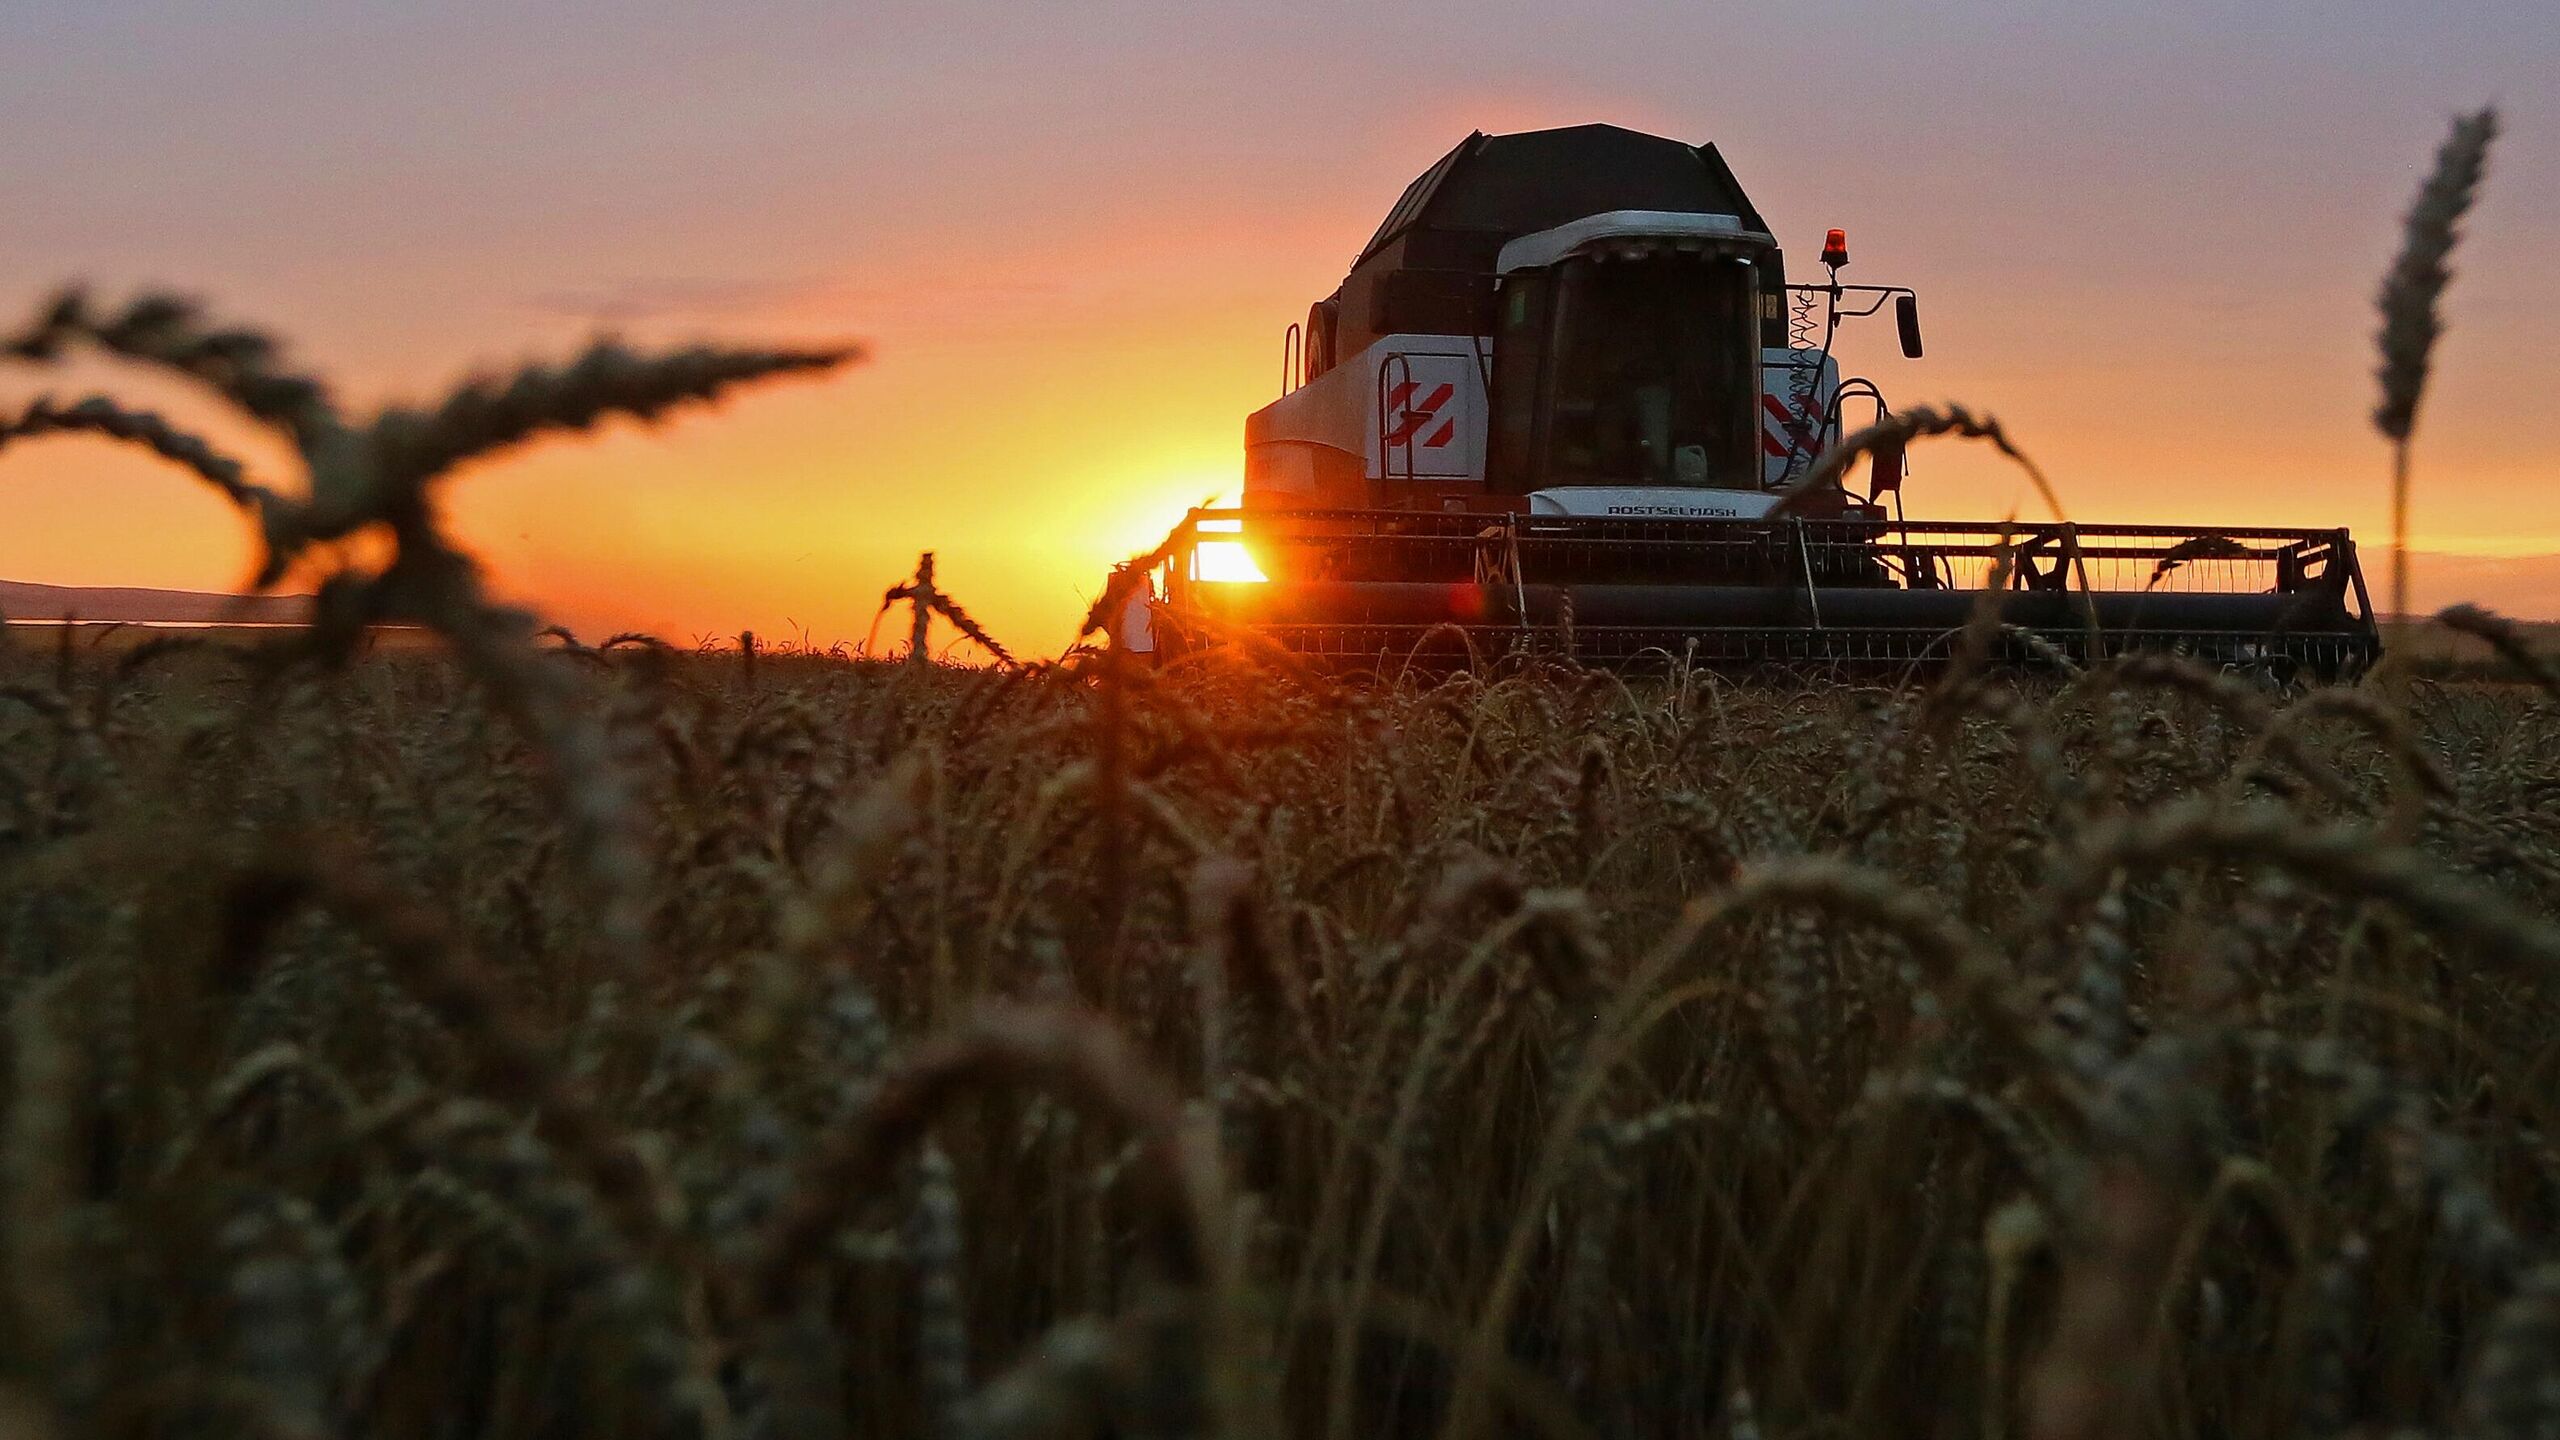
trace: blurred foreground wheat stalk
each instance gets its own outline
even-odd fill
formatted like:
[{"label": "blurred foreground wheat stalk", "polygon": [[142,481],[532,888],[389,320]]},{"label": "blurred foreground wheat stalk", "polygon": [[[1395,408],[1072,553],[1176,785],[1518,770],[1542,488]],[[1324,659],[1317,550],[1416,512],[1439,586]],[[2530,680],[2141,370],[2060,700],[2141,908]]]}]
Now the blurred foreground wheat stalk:
[{"label": "blurred foreground wheat stalk", "polygon": [[627,797],[598,725],[533,648],[538,621],[487,596],[476,564],[444,534],[438,519],[435,486],[457,466],[555,433],[585,430],[614,415],[649,420],[763,378],[832,369],[860,358],[858,348],[730,349],[700,346],[646,356],[604,339],[564,366],[529,365],[511,376],[468,379],[431,407],[387,407],[361,424],[344,417],[323,382],[286,366],[282,346],[260,331],[212,324],[193,301],[166,293],[143,294],[119,309],[101,309],[81,288],[63,291],[0,354],[49,363],[81,344],[194,379],[293,445],[306,470],[307,492],[298,498],[244,480],[237,463],[151,417],[128,415],[101,399],[59,412],[39,402],[17,427],[76,425],[149,446],[211,481],[259,522],[265,549],[256,587],[270,587],[317,546],[372,529],[390,540],[390,558],[371,572],[344,563],[324,578],[310,638],[312,658],[338,664],[368,626],[411,623],[439,633],[542,751],[570,827],[569,842],[597,887],[597,946],[617,966],[635,965],[646,941],[646,877],[631,841]]},{"label": "blurred foreground wheat stalk", "polygon": [[2403,223],[2402,248],[2385,276],[2378,303],[2383,323],[2377,335],[2380,398],[2373,413],[2374,424],[2393,447],[2391,506],[2393,533],[2391,613],[2397,622],[2408,617],[2408,524],[2411,478],[2411,443],[2430,370],[2434,347],[2442,332],[2441,301],[2451,279],[2450,258],[2460,235],[2460,222],[2475,204],[2500,121],[2494,107],[2456,119]]}]

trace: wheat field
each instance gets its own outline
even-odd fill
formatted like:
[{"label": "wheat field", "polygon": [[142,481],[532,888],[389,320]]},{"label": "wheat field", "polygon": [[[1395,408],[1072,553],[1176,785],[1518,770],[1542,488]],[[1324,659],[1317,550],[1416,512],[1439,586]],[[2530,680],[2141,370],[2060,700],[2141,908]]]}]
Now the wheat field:
[{"label": "wheat field", "polygon": [[[610,844],[545,804],[545,760],[453,665],[387,655],[335,676],[179,643],[93,659],[20,650],[9,659],[0,947],[9,1004],[7,1413],[25,1433],[558,1434],[1118,1433],[2007,1434],[2550,1433],[2559,1297],[2551,982],[2560,936],[2560,716],[2529,686],[2418,684],[2406,711],[2334,689],[2287,699],[2171,661],[2120,661],[2069,683],[1981,681],[1929,690],[1548,672],[1340,687],[1230,661],[1099,690],[1083,676],[620,647],[544,654],[604,720],[630,833]],[[628,947],[598,921],[628,897],[642,920]]]}]

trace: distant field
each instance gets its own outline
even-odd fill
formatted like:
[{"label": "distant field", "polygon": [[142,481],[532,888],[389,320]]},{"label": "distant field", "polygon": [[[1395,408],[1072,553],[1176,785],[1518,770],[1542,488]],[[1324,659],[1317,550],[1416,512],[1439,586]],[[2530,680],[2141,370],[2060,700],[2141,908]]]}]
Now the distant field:
[{"label": "distant field", "polygon": [[310,597],[303,595],[237,596],[178,590],[125,587],[69,587],[0,580],[0,614],[12,622],[73,620],[87,622],[156,623],[211,625],[295,625],[310,618]]},{"label": "distant field", "polygon": [[[137,622],[17,622],[0,627],[0,632],[26,647],[53,647],[68,639],[74,647],[117,654],[160,637],[183,635],[215,644],[253,646],[289,639],[298,633],[298,627],[281,625],[160,624]],[[372,651],[433,647],[434,636],[413,627],[386,627],[370,632],[365,645]]]},{"label": "distant field", "polygon": [[[243,596],[132,587],[67,587],[0,580],[0,630],[28,646],[57,646],[66,640],[83,649],[125,650],[159,636],[179,633],[214,643],[256,645],[286,638],[309,619],[312,599],[304,595]],[[389,627],[375,631],[368,645],[375,650],[406,648],[427,643],[429,636],[413,627]]]}]

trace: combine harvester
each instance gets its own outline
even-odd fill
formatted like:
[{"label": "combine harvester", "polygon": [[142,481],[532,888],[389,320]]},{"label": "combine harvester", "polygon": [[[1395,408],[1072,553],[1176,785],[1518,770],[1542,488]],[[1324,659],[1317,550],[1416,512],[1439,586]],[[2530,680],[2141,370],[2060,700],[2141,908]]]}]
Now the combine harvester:
[{"label": "combine harvester", "polygon": [[1905,519],[1900,449],[1873,454],[1861,496],[1835,480],[1808,489],[1818,455],[1842,436],[1844,412],[1888,414],[1874,382],[1840,377],[1832,342],[1841,322],[1894,309],[1904,356],[1922,353],[1915,295],[1904,287],[1842,284],[1846,237],[1828,232],[1821,284],[1788,284],[1780,247],[1716,149],[1597,125],[1465,140],[1408,187],[1337,290],[1286,333],[1281,397],[1247,419],[1243,507],[1193,511],[1149,564],[1139,602],[1114,617],[1119,644],[1179,653],[1239,627],[1323,664],[1456,663],[1526,650],[1615,664],[1691,656],[1705,664],[1915,662],[1945,655],[1997,576],[2002,653],[2013,659],[2155,650],[2329,678],[2369,666],[2380,648],[2354,545],[2344,530],[1939,522]]}]

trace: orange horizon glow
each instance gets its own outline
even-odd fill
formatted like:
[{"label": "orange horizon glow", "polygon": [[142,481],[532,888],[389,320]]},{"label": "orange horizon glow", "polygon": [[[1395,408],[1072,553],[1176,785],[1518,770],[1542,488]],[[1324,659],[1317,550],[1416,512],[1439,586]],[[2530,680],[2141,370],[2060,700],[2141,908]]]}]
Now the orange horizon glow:
[{"label": "orange horizon glow", "polygon": [[[978,413],[966,378],[901,373],[894,352],[824,382],[782,382],[652,429],[618,422],[594,437],[550,441],[477,465],[449,482],[447,510],[500,589],[587,635],[639,629],[685,643],[748,631],[825,646],[869,636],[883,591],[912,572],[919,551],[936,551],[939,581],[1012,647],[1057,654],[1113,563],[1151,548],[1195,506],[1231,502],[1240,488],[1242,414],[1267,399],[1269,356],[1227,356],[1167,374],[1144,407],[1056,382],[1027,388],[1026,422],[1059,439],[952,444],[939,486],[902,480],[932,472],[932,439],[911,430]],[[17,444],[0,461],[16,522],[0,547],[0,577],[41,583],[230,590],[254,568],[251,532],[223,503],[151,457],[95,440],[72,437]],[[2233,469],[2337,475],[2309,492],[2221,487],[2151,439],[2098,450],[2067,383],[2046,382],[1999,409],[2052,472],[2075,519],[2241,525],[2354,525],[2378,585],[2389,537],[2380,526],[2382,448],[2353,431],[2315,443],[2300,437],[2213,437]],[[2471,597],[2529,618],[2560,618],[2560,506],[2536,507],[2529,528],[2479,529],[2483,510],[2535,488],[2520,465],[2514,484],[2455,488],[2454,471],[2517,463],[2421,431],[2416,552],[2423,605]],[[2014,471],[1976,447],[1942,441],[1916,450],[1906,501],[1915,518],[1967,519],[2042,511]],[[237,448],[262,451],[269,480],[291,468],[287,456],[200,399],[157,379],[82,366],[96,389],[134,391]],[[1239,543],[1203,544],[1203,579],[1263,579]],[[1109,350],[1134,368],[1157,359],[1163,339],[1136,332]],[[2090,477],[2134,475],[2167,461],[2188,472],[2156,485],[2091,483]],[[2171,497],[2137,505],[2100,503],[2112,489]],[[1250,339],[1256,316],[1237,314],[1214,328]],[[119,520],[108,524],[72,495],[105,500]],[[702,486],[704,474],[753,476],[750,484]],[[1030,504],[1003,507],[1013,475]],[[1900,399],[1931,395],[1902,375]],[[888,414],[927,423],[888,428]]]}]

